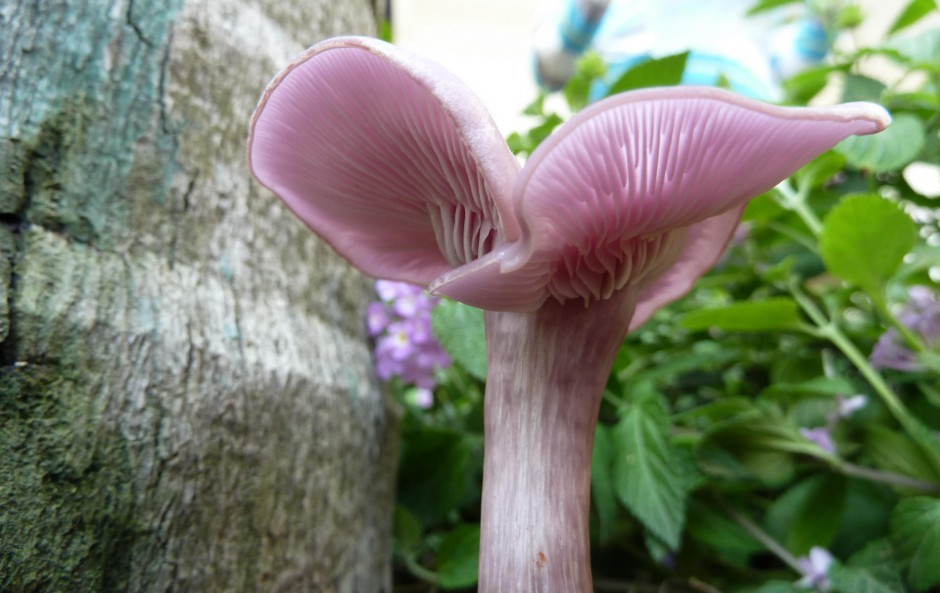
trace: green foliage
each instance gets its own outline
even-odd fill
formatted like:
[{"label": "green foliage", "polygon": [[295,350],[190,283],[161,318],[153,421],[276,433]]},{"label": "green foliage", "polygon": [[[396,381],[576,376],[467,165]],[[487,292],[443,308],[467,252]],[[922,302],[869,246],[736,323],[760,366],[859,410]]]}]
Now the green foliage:
[{"label": "green foliage", "polygon": [[670,444],[668,411],[662,396],[649,389],[642,389],[628,405],[613,433],[614,462],[613,467],[614,488],[620,500],[651,532],[672,550],[678,549],[685,513],[685,482],[675,448]]},{"label": "green foliage", "polygon": [[881,295],[890,279],[895,275],[904,257],[914,246],[917,240],[917,226],[896,204],[875,195],[849,196],[832,210],[825,219],[820,238],[820,252],[828,269],[845,280],[855,283],[871,295]]},{"label": "green foliage", "polygon": [[692,311],[681,318],[680,324],[687,329],[695,331],[714,328],[729,331],[778,331],[799,329],[802,325],[798,304],[793,300],[782,296],[772,299],[738,302],[725,306]]},{"label": "green foliage", "polygon": [[836,150],[845,156],[849,164],[859,169],[869,169],[876,172],[881,172],[895,170],[908,164],[917,158],[925,144],[925,130],[921,120],[912,115],[902,114],[895,116],[892,122],[886,130],[876,135],[850,137],[840,143]]},{"label": "green foliage", "polygon": [[478,576],[479,553],[480,543],[480,529],[478,525],[461,524],[448,534],[441,543],[438,553],[440,584],[444,589],[456,589],[470,586],[476,583]]},{"label": "green foliage", "polygon": [[483,311],[455,301],[443,300],[435,308],[432,314],[432,323],[434,331],[451,357],[476,379],[485,380],[487,371],[484,320]]},{"label": "green foliage", "polygon": [[914,592],[922,592],[940,584],[940,512],[940,499],[924,497],[915,497],[901,501],[894,510],[891,519],[891,537],[896,555],[906,569],[906,579]]},{"label": "green foliage", "polygon": [[[596,435],[591,476],[593,573],[613,590],[720,591],[724,593],[788,593],[812,591],[800,585],[796,559],[821,546],[836,558],[827,575],[833,593],[921,593],[940,588],[940,376],[934,369],[940,348],[904,326],[899,316],[914,285],[938,286],[940,234],[936,200],[915,192],[902,173],[912,161],[940,164],[940,29],[928,29],[908,36],[911,25],[937,13],[934,1],[907,1],[888,38],[875,47],[835,52],[826,64],[799,74],[783,84],[787,103],[804,105],[841,88],[841,101],[879,101],[892,113],[893,123],[883,134],[849,139],[807,165],[785,183],[749,204],[742,231],[723,259],[686,297],[659,312],[624,342],[608,381]],[[406,407],[396,532],[396,556],[402,581],[427,583],[407,590],[474,586],[481,472],[482,397],[485,363],[480,312],[446,301],[434,315],[434,328],[458,364],[444,375],[430,411]],[[508,138],[513,151],[527,156],[569,116],[543,94],[526,111],[536,121],[531,129]],[[686,58],[681,54],[640,64],[612,84],[615,91],[679,82]],[[874,368],[868,359],[879,338],[890,329],[925,365],[914,372]],[[573,113],[586,105],[593,85],[607,74],[597,56],[587,56],[561,96]],[[832,37],[859,23],[860,13],[851,2],[814,1]],[[904,71],[899,83],[865,67],[873,55]],[[867,399],[863,408],[847,413],[839,407],[858,394]],[[762,0],[752,10],[757,14],[795,0]]]},{"label": "green foliage", "polygon": [[643,62],[625,72],[611,87],[610,94],[615,94],[641,88],[649,87],[678,85],[681,81],[689,54],[689,51],[657,59],[652,59]]}]

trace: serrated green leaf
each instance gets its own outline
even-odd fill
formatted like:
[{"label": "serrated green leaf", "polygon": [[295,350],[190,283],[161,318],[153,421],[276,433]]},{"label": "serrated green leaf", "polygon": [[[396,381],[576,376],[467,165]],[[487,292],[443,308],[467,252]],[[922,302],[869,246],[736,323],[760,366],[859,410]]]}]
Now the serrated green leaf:
[{"label": "serrated green leaf", "polygon": [[892,34],[914,24],[938,8],[935,0],[911,0],[889,29],[888,33]]},{"label": "serrated green leaf", "polygon": [[903,113],[895,116],[891,124],[881,133],[865,136],[852,136],[839,143],[834,150],[845,156],[848,164],[856,168],[871,170],[877,172],[893,171],[903,167],[916,159],[924,146],[926,139],[924,125],[916,116]]},{"label": "serrated green leaf", "polygon": [[679,464],[675,463],[676,453],[669,440],[669,419],[666,405],[661,396],[651,390],[643,390],[630,405],[614,430],[614,447],[617,454],[614,461],[614,481],[617,494],[623,504],[654,534],[673,550],[678,548],[684,522],[686,498],[685,481],[678,469]]},{"label": "serrated green leaf", "polygon": [[915,223],[897,204],[875,195],[861,195],[847,198],[834,208],[825,219],[820,238],[820,252],[828,269],[838,276],[861,287],[874,298],[880,298],[887,283],[897,271],[905,256],[917,242],[917,228]]},{"label": "serrated green leaf", "polygon": [[596,429],[591,470],[591,494],[598,517],[598,538],[603,545],[609,538],[616,515],[617,505],[613,479],[613,466],[614,452],[611,429],[604,425],[598,425]]},{"label": "serrated green leaf", "polygon": [[453,359],[477,379],[485,380],[487,372],[484,315],[482,310],[454,301],[443,299],[435,307],[432,314],[432,325],[435,333],[443,346]]},{"label": "serrated green leaf", "polygon": [[441,586],[446,589],[456,589],[468,587],[474,585],[478,579],[478,573],[480,538],[480,529],[479,525],[461,524],[446,535],[438,550],[438,573]]},{"label": "serrated green leaf", "polygon": [[725,307],[698,310],[685,315],[679,323],[688,330],[697,331],[714,328],[729,331],[778,331],[798,329],[803,325],[797,303],[790,298],[781,297],[762,300],[737,302]]},{"label": "serrated green leaf", "polygon": [[940,584],[940,517],[940,500],[927,497],[916,497],[902,500],[891,514],[891,538],[897,557],[906,567],[907,581],[915,592],[925,591]]},{"label": "serrated green leaf", "polygon": [[689,54],[689,52],[682,53],[642,62],[626,72],[612,85],[609,94],[614,94],[645,87],[664,86],[671,86],[678,85],[681,81]]},{"label": "serrated green leaf", "polygon": [[768,525],[772,533],[780,533],[786,546],[794,555],[801,556],[805,555],[815,546],[828,547],[841,525],[846,491],[846,480],[841,476],[834,474],[820,474],[808,478],[797,483],[776,499],[768,511],[767,517]]},{"label": "serrated green leaf", "polygon": [[898,566],[894,558],[892,547],[888,541],[882,539],[871,542],[860,551],[852,556],[846,565],[835,564],[830,568],[829,575],[833,590],[837,593],[897,593],[904,590],[904,586],[901,580]]}]

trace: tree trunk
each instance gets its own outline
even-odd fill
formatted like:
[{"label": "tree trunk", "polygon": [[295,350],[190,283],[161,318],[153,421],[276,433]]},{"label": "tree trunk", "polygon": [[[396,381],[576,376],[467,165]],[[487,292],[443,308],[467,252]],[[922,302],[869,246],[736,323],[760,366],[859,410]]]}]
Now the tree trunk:
[{"label": "tree trunk", "polygon": [[270,195],[249,180],[244,157],[248,118],[265,84],[292,55],[328,35],[374,31],[374,8],[369,0],[1,0],[0,5],[0,515],[0,592],[377,592],[390,590],[390,523],[397,435],[395,417],[375,381],[361,319],[369,287]]}]

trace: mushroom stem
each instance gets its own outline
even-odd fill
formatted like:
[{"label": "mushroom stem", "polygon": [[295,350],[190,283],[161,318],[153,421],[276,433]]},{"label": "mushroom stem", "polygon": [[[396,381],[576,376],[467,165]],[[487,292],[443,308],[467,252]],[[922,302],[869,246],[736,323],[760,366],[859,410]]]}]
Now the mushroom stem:
[{"label": "mushroom stem", "polygon": [[634,305],[631,290],[622,290],[609,300],[591,303],[590,307],[572,300],[563,305],[551,299],[533,314],[486,312],[489,372],[485,400],[485,446],[479,593],[588,593],[593,591],[590,566],[589,521],[591,459],[598,410],[606,381],[619,348],[626,335]]}]

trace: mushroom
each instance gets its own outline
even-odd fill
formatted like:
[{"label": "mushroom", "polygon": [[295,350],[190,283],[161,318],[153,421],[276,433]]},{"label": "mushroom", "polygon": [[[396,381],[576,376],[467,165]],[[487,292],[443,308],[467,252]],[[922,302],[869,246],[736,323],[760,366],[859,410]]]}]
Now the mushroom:
[{"label": "mushroom", "polygon": [[817,108],[785,108],[756,102],[719,89],[687,87],[646,89],[614,96],[587,108],[551,135],[521,168],[479,100],[453,75],[425,59],[375,39],[345,37],[326,40],[310,48],[278,75],[264,93],[251,122],[248,156],[251,172],[313,230],[356,267],[372,277],[411,282],[486,311],[489,374],[485,395],[485,448],[479,590],[483,593],[592,591],[588,531],[591,450],[602,391],[621,342],[659,308],[683,295],[721,257],[747,203],[847,136],[882,131],[891,119],[882,107],[864,102]]}]

